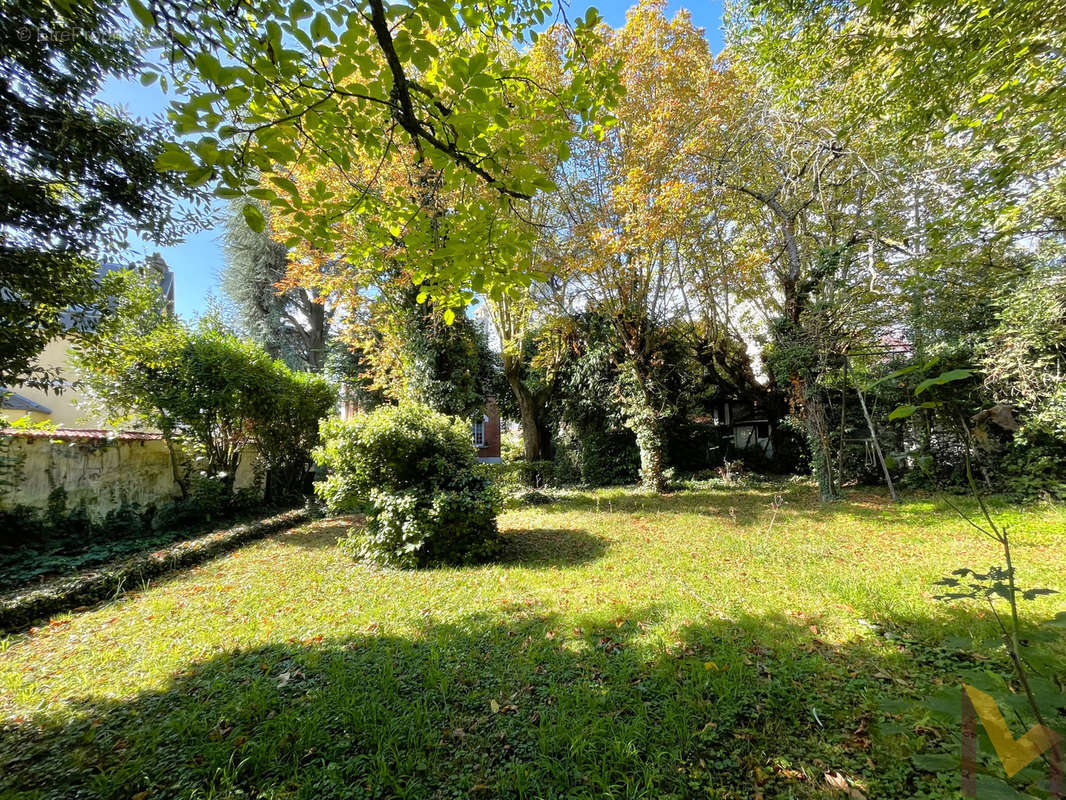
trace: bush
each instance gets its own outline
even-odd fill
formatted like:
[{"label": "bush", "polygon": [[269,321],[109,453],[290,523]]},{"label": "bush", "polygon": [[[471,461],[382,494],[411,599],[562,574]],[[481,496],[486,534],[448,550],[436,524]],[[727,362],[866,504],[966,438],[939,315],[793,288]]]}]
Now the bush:
[{"label": "bush", "polygon": [[1066,442],[1044,432],[1022,431],[1010,444],[1001,460],[1000,466],[1006,491],[1014,500],[1027,501],[1046,497],[1058,500],[1066,500]]},{"label": "bush", "polygon": [[625,485],[634,483],[638,480],[640,463],[635,437],[631,431],[624,429],[610,431],[595,427],[579,432],[568,431],[559,437],[556,450],[556,478],[560,483],[578,477],[580,483],[591,486]]},{"label": "bush", "polygon": [[335,419],[324,421],[321,432],[323,444],[314,451],[315,461],[329,469],[328,477],[314,487],[331,512],[366,511],[368,520],[364,531],[352,530],[345,546],[361,558],[389,566],[415,567],[446,563],[466,563],[488,557],[498,549],[498,534],[495,517],[500,507],[500,497],[487,479],[480,474],[467,423],[437,413],[415,403],[396,406],[384,406],[344,421]]},{"label": "bush", "polygon": [[319,421],[330,414],[336,402],[336,391],[322,376],[291,370],[278,360],[265,367],[265,374],[258,390],[258,399],[252,403],[252,422],[259,455],[267,469],[265,500],[275,503],[291,500],[306,494],[309,487],[307,479],[312,463],[311,452],[319,441]]},{"label": "bush", "polygon": [[511,462],[484,464],[479,464],[479,472],[491,479],[496,486],[505,491],[526,490],[530,488],[541,488],[556,484],[555,476],[556,468],[555,462],[544,460],[529,462],[520,460]]},{"label": "bush", "polygon": [[[231,498],[237,469],[249,445],[255,443],[267,473],[265,499],[270,503],[289,501],[309,489],[310,450],[318,443],[318,421],[331,411],[337,397],[330,383],[320,376],[293,371],[254,343],[240,339],[216,318],[206,317],[193,327],[164,315],[142,331],[136,306],[129,311],[135,319],[107,318],[92,337],[79,345],[76,356],[80,376],[98,402],[107,407],[114,422],[134,413],[141,421],[161,431],[176,460],[178,482],[182,485],[183,501],[166,512],[177,522],[193,519],[202,505],[204,519],[217,515],[222,507],[242,501]],[[223,498],[197,497],[192,478],[202,474],[222,487]]]},{"label": "bush", "polygon": [[188,493],[186,497],[164,504],[155,515],[152,526],[157,530],[178,530],[193,527],[234,514],[241,509],[234,507],[232,501],[234,497],[223,482],[205,475],[194,475],[189,480]]}]

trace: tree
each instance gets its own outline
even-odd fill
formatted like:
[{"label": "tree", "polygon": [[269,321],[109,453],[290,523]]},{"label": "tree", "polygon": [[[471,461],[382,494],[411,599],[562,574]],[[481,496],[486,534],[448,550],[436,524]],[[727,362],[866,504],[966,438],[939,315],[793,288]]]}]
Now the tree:
[{"label": "tree", "polygon": [[112,423],[143,425],[161,432],[170,452],[174,480],[188,498],[197,474],[219,486],[223,497],[231,496],[242,454],[255,442],[267,468],[267,498],[276,501],[300,492],[313,445],[317,444],[318,421],[331,412],[337,395],[321,377],[291,371],[252,342],[239,340],[214,317],[205,317],[193,328],[167,313],[157,286],[147,284],[131,271],[107,275],[104,285],[111,298],[107,311],[75,346],[75,365],[90,397],[107,411]]},{"label": "tree", "polygon": [[222,288],[234,306],[242,330],[275,358],[282,358],[291,368],[322,371],[328,354],[330,328],[336,309],[333,300],[313,288],[296,287],[280,288],[288,273],[289,260],[286,246],[271,238],[269,227],[260,233],[250,229],[238,208],[226,221],[225,240],[226,265],[221,277]]},{"label": "tree", "polygon": [[[358,262],[373,256],[383,269],[398,248],[414,274],[445,308],[463,303],[463,291],[499,291],[522,280],[522,273],[481,268],[486,245],[511,256],[528,246],[528,232],[506,223],[536,191],[552,188],[549,178],[528,154],[560,148],[570,133],[571,115],[589,129],[600,123],[602,102],[609,99],[610,75],[595,75],[583,67],[582,53],[597,18],[594,11],[573,26],[568,56],[576,74],[566,93],[543,91],[527,72],[527,57],[513,46],[536,39],[534,28],[546,22],[552,6],[547,0],[465,0],[459,3],[430,2],[407,6],[373,0],[316,11],[307,1],[257,0],[251,7],[186,0],[179,2],[128,0],[134,15],[158,38],[182,87],[204,85],[174,108],[177,133],[199,135],[190,146],[172,145],[158,161],[159,167],[184,173],[193,184],[218,180],[220,197],[264,199],[317,251]],[[336,223],[355,217],[373,219],[360,248],[344,241]],[[438,198],[447,197],[450,234],[441,237],[438,213]],[[244,206],[251,227],[262,230],[266,223],[256,205]],[[409,183],[379,180],[382,174],[403,169],[414,177]],[[316,178],[302,188],[291,176],[297,164]],[[340,177],[331,187],[317,179],[327,171]]]},{"label": "tree", "polygon": [[762,317],[760,336],[767,346],[764,358],[779,391],[787,397],[793,413],[803,422],[823,500],[839,494],[831,456],[831,431],[823,376],[839,367],[845,354],[856,347],[878,342],[886,328],[875,290],[888,268],[887,253],[893,251],[900,236],[891,223],[900,216],[896,199],[870,164],[882,155],[861,134],[848,137],[833,124],[843,87],[822,86],[816,103],[790,98],[743,65],[733,63],[728,72],[732,90],[714,112],[706,117],[686,156],[714,190],[714,224],[727,231],[736,260],[735,272],[745,277],[739,298]]},{"label": "tree", "polygon": [[159,128],[134,121],[92,99],[108,77],[130,77],[140,70],[137,42],[123,33],[118,3],[93,0],[82,3],[37,3],[18,0],[0,8],[0,102],[5,110],[0,126],[0,295],[0,386],[29,381],[48,388],[54,378],[33,364],[48,340],[68,332],[77,336],[78,326],[69,331],[71,318],[97,299],[94,260],[135,231],[158,243],[170,243],[195,221],[195,212],[178,219],[171,212],[177,199],[198,197],[176,174],[162,175],[154,167],[163,146]]},{"label": "tree", "polygon": [[942,3],[931,0],[893,0],[889,2],[808,0],[758,0],[734,19],[732,40],[752,46],[743,48],[783,93],[802,94],[830,75],[849,76],[848,121],[861,125],[877,120],[903,146],[955,138],[954,146],[980,153],[990,168],[972,176],[1001,202],[1023,202],[1036,180],[1044,183],[1062,159],[1062,144],[1056,133],[1066,129],[1066,107],[1061,90],[1066,58],[1059,44],[1066,29],[1066,14],[1060,6],[1028,0]]},{"label": "tree", "polygon": [[1066,440],[1066,312],[1066,280],[1057,268],[1043,268],[1008,290],[1000,297],[997,324],[989,331],[980,351],[986,381],[997,401],[1010,404],[1022,412],[1028,425],[1052,435],[1061,440]]},{"label": "tree", "polygon": [[249,406],[255,394],[271,390],[260,379],[270,358],[263,351],[228,334],[216,321],[205,318],[195,331],[170,318],[141,339],[106,348],[112,359],[105,361],[101,352],[93,352],[92,346],[80,350],[78,360],[83,369],[83,378],[118,418],[133,413],[151,427],[160,430],[170,450],[175,479],[187,497],[193,470],[204,473],[208,480],[217,482],[229,496],[243,452],[254,439]]},{"label": "tree", "polygon": [[[801,279],[796,288],[811,289],[817,314],[777,328],[779,357],[811,344],[826,354],[808,370],[815,405],[826,396],[818,381],[840,353],[883,350],[885,342],[907,346],[912,368],[926,368],[933,359],[972,366],[975,345],[992,318],[991,300],[1002,285],[1012,285],[1031,268],[1033,236],[1061,240],[1061,135],[1066,109],[1054,87],[1061,84],[1062,56],[1052,42],[1061,39],[1062,14],[1011,0],[1000,4],[941,4],[907,0],[887,3],[761,0],[733,11],[729,34],[734,71],[754,87],[751,113],[735,118],[757,120],[764,142],[810,141],[810,146],[751,151],[746,180],[722,180],[726,189],[746,194],[776,220],[782,251],[803,276],[821,272],[810,267],[834,263],[851,273],[850,304],[836,309]],[[923,411],[918,434],[922,450],[928,451],[933,428]],[[738,137],[737,156],[725,159],[739,175],[747,137]],[[828,460],[818,465],[824,487],[832,489]],[[867,288],[857,296],[856,272],[868,272]],[[813,442],[816,427],[817,415],[806,417]],[[783,295],[803,296],[780,282]]]},{"label": "tree", "polygon": [[549,417],[549,405],[555,397],[559,379],[560,349],[550,322],[544,319],[537,327],[537,300],[533,294],[516,290],[488,303],[487,311],[500,343],[500,364],[502,375],[513,398],[522,430],[524,458],[529,462],[551,460],[553,453],[553,424]]},{"label": "tree", "polygon": [[[362,251],[373,239],[382,218],[369,213],[338,219],[333,232],[340,249],[336,254],[323,254],[294,227],[291,217],[278,218],[276,237],[290,242],[286,275],[278,284],[282,290],[307,292],[345,307],[344,321],[338,333],[353,351],[360,353],[370,379],[369,389],[381,391],[395,401],[411,400],[428,406],[441,413],[468,417],[483,408],[495,361],[482,331],[467,316],[449,308],[432,280],[417,271],[418,258],[399,245],[385,257],[343,258],[341,252]],[[423,180],[436,181],[433,171],[422,170],[412,175],[399,161],[383,167],[378,179],[383,186],[403,187],[411,193],[420,193]],[[294,184],[312,191],[314,186],[341,187],[345,177],[338,169],[323,169],[315,173],[302,166],[291,171]],[[460,192],[436,197],[441,205],[430,209],[443,247],[454,236],[452,202],[461,202]],[[492,264],[501,255],[490,243],[482,250],[483,263]],[[461,293],[462,302],[473,301],[471,292]]]},{"label": "tree", "polygon": [[706,41],[684,12],[667,22],[663,2],[643,2],[629,13],[623,30],[602,32],[604,43],[591,57],[601,64],[618,64],[625,93],[615,109],[619,121],[607,131],[577,135],[570,143],[571,157],[557,170],[556,181],[561,187],[557,216],[565,225],[558,234],[558,269],[575,281],[573,292],[610,323],[620,355],[615,394],[640,448],[642,481],[650,490],[664,490],[664,424],[674,411],[667,385],[676,366],[664,358],[669,342],[668,325],[680,314],[678,288],[685,279],[686,260],[703,227],[704,187],[677,156],[688,149],[690,134],[709,113],[719,82]]}]

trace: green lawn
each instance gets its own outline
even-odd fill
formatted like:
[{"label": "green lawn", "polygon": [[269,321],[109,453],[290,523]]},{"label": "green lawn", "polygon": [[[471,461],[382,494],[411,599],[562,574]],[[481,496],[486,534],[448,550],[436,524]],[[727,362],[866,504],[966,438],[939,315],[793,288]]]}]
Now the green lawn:
[{"label": "green lawn", "polygon": [[[272,537],[102,607],[57,618],[34,632],[0,642],[0,796],[153,798],[574,797],[843,797],[825,778],[850,782],[853,797],[953,797],[959,776],[918,771],[908,756],[952,747],[918,714],[890,721],[880,706],[885,699],[920,699],[976,664],[969,642],[992,634],[991,621],[932,601],[932,582],[956,567],[998,564],[997,551],[937,500],[910,501],[897,509],[881,493],[852,491],[847,502],[821,508],[807,486],[786,488],[693,489],[660,499],[615,489],[569,496],[549,506],[506,511],[501,518],[509,549],[502,561],[483,567],[412,572],[373,571],[353,563],[333,544],[345,526],[328,520]],[[1016,540],[1016,561],[1023,585],[1066,589],[1066,509],[1003,510]],[[1055,594],[1024,606],[1028,619],[1044,619],[1066,607]],[[886,719],[904,731],[893,737],[878,732]],[[1061,642],[1049,644],[1059,665],[1066,664]],[[776,490],[785,502],[775,515],[771,504]]]}]

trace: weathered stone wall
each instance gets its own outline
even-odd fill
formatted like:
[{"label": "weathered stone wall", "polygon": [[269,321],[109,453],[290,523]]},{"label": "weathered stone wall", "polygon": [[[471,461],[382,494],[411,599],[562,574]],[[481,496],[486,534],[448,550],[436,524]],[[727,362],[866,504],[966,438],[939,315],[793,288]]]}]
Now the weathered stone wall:
[{"label": "weathered stone wall", "polygon": [[[91,517],[98,518],[126,502],[142,505],[166,503],[180,496],[180,490],[173,478],[169,453],[161,438],[148,437],[128,438],[88,437],[54,438],[35,432],[11,436],[6,455],[18,464],[18,485],[4,500],[6,506],[21,505],[46,508],[49,494],[59,486],[67,491],[68,509],[84,503]],[[236,478],[237,489],[255,485],[255,451],[245,451]]]}]

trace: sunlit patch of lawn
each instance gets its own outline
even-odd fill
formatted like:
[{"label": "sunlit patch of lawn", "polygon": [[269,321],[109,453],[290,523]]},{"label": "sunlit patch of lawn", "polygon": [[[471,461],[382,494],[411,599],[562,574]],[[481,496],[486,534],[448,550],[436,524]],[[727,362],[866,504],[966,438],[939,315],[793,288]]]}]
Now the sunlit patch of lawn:
[{"label": "sunlit patch of lawn", "polygon": [[[0,791],[15,797],[401,797],[832,797],[825,773],[838,774],[868,797],[952,797],[958,784],[911,768],[908,754],[937,746],[936,733],[920,727],[892,739],[877,736],[878,702],[886,697],[920,698],[968,664],[964,642],[993,634],[991,620],[934,602],[932,582],[956,567],[998,564],[998,553],[939,502],[929,498],[894,506],[879,492],[852,492],[847,502],[822,507],[807,486],[687,490],[661,499],[622,489],[567,494],[551,505],[506,511],[500,520],[509,546],[497,563],[471,568],[391,573],[356,565],[334,545],[348,521],[318,522],[246,547],[94,610],[68,615],[0,645]],[[1066,511],[1053,506],[1001,510],[1015,537],[1017,567],[1026,585],[1066,589]],[[1065,606],[1054,594],[1023,607],[1028,620],[1048,617]]]}]

